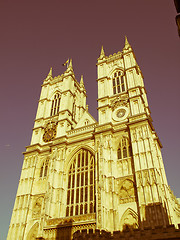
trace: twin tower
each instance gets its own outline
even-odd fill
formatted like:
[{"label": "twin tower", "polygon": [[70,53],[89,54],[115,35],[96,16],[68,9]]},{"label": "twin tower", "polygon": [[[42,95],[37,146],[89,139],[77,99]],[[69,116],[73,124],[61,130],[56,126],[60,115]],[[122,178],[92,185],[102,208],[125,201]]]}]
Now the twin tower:
[{"label": "twin tower", "polygon": [[7,240],[57,239],[70,240],[75,232],[79,230],[95,231],[97,229],[113,232],[129,229],[138,229],[162,227],[180,223],[180,205],[168,185],[161,153],[161,144],[153,127],[141,70],[137,64],[133,50],[126,37],[123,50],[107,57],[102,47],[97,63],[98,82],[98,122],[89,114],[86,102],[86,92],[82,76],[79,84],[75,77],[71,59],[67,64],[67,69],[61,76],[52,77],[52,68],[43,83],[30,145],[26,149],[16,198],[8,234]]}]

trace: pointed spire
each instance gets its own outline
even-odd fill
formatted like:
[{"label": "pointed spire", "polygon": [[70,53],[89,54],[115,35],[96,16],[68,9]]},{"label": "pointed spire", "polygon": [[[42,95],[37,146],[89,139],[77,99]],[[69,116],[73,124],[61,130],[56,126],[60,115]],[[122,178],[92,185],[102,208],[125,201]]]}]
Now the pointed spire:
[{"label": "pointed spire", "polygon": [[68,66],[68,68],[74,69],[72,67],[72,60],[71,58]]},{"label": "pointed spire", "polygon": [[67,72],[72,71],[73,72],[72,59],[70,59],[69,64],[66,71],[69,71]]},{"label": "pointed spire", "polygon": [[81,74],[80,87],[81,87],[85,88],[84,87],[83,74],[82,76]]},{"label": "pointed spire", "polygon": [[51,67],[49,72],[46,78],[46,80],[53,78],[52,77],[52,67]]},{"label": "pointed spire", "polygon": [[101,48],[101,52],[99,58],[99,59],[103,59],[105,57],[105,53],[103,47],[103,45]]},{"label": "pointed spire", "polygon": [[52,77],[52,68],[51,66],[48,76]]},{"label": "pointed spire", "polygon": [[131,48],[131,46],[128,41],[127,38],[127,36],[125,36],[125,45],[123,49],[125,50],[129,50],[127,49]]},{"label": "pointed spire", "polygon": [[66,74],[70,74],[74,75],[74,73],[72,65],[72,59],[70,59],[69,64],[68,63],[67,68],[65,72]]}]

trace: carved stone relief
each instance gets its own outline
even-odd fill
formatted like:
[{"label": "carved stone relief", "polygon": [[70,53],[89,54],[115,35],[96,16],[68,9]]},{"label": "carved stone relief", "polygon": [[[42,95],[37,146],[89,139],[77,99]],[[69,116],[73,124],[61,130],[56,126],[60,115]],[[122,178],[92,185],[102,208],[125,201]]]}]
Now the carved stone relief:
[{"label": "carved stone relief", "polygon": [[32,215],[33,218],[38,218],[41,214],[41,210],[43,199],[42,195],[41,197],[35,198],[33,202]]},{"label": "carved stone relief", "polygon": [[132,181],[128,179],[124,180],[126,181],[123,181],[122,185],[121,185],[119,193],[120,201],[121,203],[125,203],[135,201],[135,198],[134,185]]},{"label": "carved stone relief", "polygon": [[117,98],[112,101],[111,102],[111,107],[113,112],[116,108],[117,108],[121,106],[128,107],[128,99],[126,98],[123,99],[119,97],[117,97]]}]

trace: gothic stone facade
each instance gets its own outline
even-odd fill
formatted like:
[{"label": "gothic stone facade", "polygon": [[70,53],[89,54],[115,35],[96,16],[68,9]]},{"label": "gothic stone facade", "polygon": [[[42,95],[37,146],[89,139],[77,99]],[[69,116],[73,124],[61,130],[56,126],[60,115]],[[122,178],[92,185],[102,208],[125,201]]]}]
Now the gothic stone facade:
[{"label": "gothic stone facade", "polygon": [[79,84],[75,77],[72,65],[72,61],[68,62],[66,71],[62,75],[52,78],[52,68],[43,83],[37,113],[33,130],[31,144],[25,149],[23,166],[7,239],[9,240],[56,239],[70,240],[75,232],[79,230],[93,231],[97,229],[111,232],[129,229],[144,229],[148,227],[165,227],[171,224],[177,225],[180,221],[180,205],[168,186],[161,153],[161,144],[153,127],[141,70],[137,63],[132,49],[126,37],[124,47],[122,51],[109,56],[105,55],[103,48],[97,62],[98,81],[98,123],[89,113],[86,104],[86,92],[82,76]]}]

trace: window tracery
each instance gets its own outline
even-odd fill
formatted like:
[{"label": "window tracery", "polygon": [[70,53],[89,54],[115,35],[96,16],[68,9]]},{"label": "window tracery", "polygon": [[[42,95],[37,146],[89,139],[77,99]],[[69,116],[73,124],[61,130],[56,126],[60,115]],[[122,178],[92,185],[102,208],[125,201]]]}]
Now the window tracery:
[{"label": "window tracery", "polygon": [[94,155],[89,151],[85,149],[81,149],[74,157],[73,161],[70,167],[68,175],[68,180],[67,201],[66,216],[80,215],[84,214],[93,213],[95,212],[95,170]]},{"label": "window tracery", "polygon": [[57,93],[54,95],[54,99],[52,101],[51,112],[51,116],[57,115],[59,113],[60,101],[60,95],[61,94]]},{"label": "window tracery", "polygon": [[115,94],[119,93],[124,92],[126,91],[124,78],[121,72],[122,71],[118,71],[114,73],[112,81],[113,83],[113,94]]},{"label": "window tracery", "polygon": [[117,152],[117,157],[118,159],[122,159],[127,158],[132,156],[132,151],[131,146],[129,142],[128,138],[123,137],[120,141],[119,146]]}]

